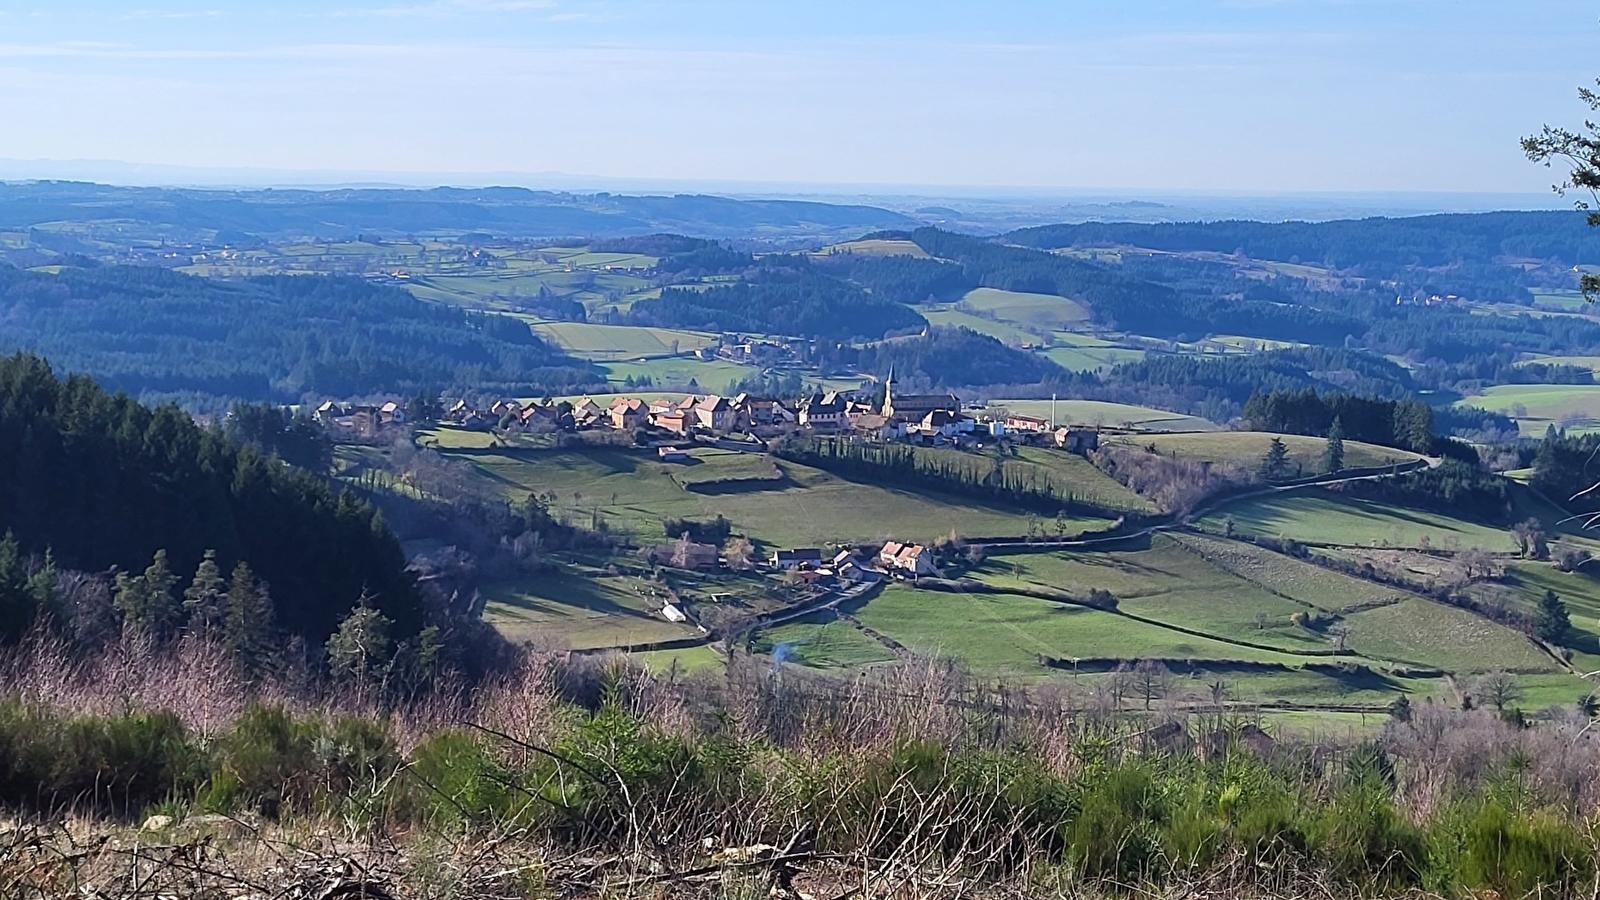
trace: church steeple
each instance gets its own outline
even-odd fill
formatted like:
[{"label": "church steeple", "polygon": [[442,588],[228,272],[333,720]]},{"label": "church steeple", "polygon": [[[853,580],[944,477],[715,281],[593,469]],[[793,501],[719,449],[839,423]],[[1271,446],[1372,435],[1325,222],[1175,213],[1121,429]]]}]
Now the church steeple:
[{"label": "church steeple", "polygon": [[892,363],[885,381],[885,393],[881,413],[885,417],[893,417],[893,387],[894,379],[893,366]]}]

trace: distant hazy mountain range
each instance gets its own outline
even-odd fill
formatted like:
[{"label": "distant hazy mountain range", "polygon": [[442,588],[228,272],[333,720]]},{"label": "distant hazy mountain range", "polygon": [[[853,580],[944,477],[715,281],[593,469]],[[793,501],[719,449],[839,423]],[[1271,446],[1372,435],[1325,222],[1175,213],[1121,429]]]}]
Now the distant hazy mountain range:
[{"label": "distant hazy mountain range", "polygon": [[101,236],[109,229],[162,234],[179,241],[208,240],[230,243],[291,237],[344,238],[354,234],[455,236],[476,231],[511,238],[611,237],[666,231],[711,237],[784,238],[854,236],[868,230],[914,226],[919,220],[878,207],[795,200],[742,200],[703,195],[645,196],[564,193],[511,188],[458,189],[213,190],[110,186],[73,182],[0,183],[0,231],[25,231],[54,223],[73,223]]}]

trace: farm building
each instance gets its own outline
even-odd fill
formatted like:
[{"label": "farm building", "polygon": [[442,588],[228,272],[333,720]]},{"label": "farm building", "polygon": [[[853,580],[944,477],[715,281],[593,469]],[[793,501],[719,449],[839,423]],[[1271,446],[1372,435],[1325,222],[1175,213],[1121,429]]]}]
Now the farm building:
[{"label": "farm building", "polygon": [[1100,436],[1096,430],[1081,428],[1060,428],[1055,433],[1055,440],[1058,447],[1073,453],[1084,453],[1098,448]]},{"label": "farm building", "polygon": [[775,552],[771,560],[771,564],[774,568],[785,570],[804,568],[815,568],[821,565],[823,560],[823,555],[821,549],[809,548],[781,550]]},{"label": "farm building", "polygon": [[895,542],[891,541],[883,546],[878,556],[878,562],[881,567],[889,571],[914,576],[937,574],[937,570],[934,564],[932,551],[921,545]]}]

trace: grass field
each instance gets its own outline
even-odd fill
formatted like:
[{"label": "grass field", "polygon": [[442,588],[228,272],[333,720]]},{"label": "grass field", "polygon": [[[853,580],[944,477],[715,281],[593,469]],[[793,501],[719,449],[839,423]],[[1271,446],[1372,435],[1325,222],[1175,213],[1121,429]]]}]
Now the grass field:
[{"label": "grass field", "polygon": [[628,658],[643,665],[653,672],[660,673],[666,672],[676,665],[678,671],[686,673],[712,669],[719,669],[725,665],[725,659],[708,645],[674,650],[658,650],[629,653]]},{"label": "grass field", "polygon": [[[761,478],[770,473],[770,461],[764,456],[706,449],[694,450],[692,464],[663,463],[642,452],[616,449],[591,449],[582,451],[481,452],[461,454],[494,480],[510,498],[519,499],[531,492],[556,494],[555,509],[585,524],[598,512],[612,528],[620,528],[643,541],[664,540],[663,518],[708,518],[722,513],[737,530],[767,544],[777,546],[815,546],[828,541],[862,541],[884,538],[927,540],[956,531],[970,536],[1025,534],[1025,514],[954,498],[853,483],[808,467],[782,463],[789,480],[765,485],[750,482],[731,493],[699,493],[685,489],[686,483]],[[1073,530],[1102,526],[1103,520],[1070,520]]]},{"label": "grass field", "polygon": [[1464,398],[1456,405],[1477,407],[1507,414],[1516,419],[1522,435],[1541,438],[1551,424],[1580,430],[1593,427],[1600,422],[1600,385],[1535,385],[1498,385],[1489,388],[1481,395]]},{"label": "grass field", "polygon": [[620,384],[630,377],[637,379],[648,377],[656,387],[686,387],[692,380],[702,393],[723,393],[729,384],[761,372],[760,368],[723,360],[704,361],[688,357],[673,357],[661,359],[605,363],[601,365],[607,372],[609,381]]},{"label": "grass field", "polygon": [[1231,517],[1239,534],[1287,538],[1311,544],[1370,546],[1416,547],[1424,535],[1436,547],[1453,538],[1464,548],[1477,547],[1498,551],[1510,548],[1507,531],[1434,513],[1395,507],[1314,489],[1303,490],[1245,500],[1223,506],[1202,520],[1199,527],[1212,532],[1221,531],[1223,517]]},{"label": "grass field", "polygon": [[1305,604],[1329,611],[1337,611],[1351,606],[1385,600],[1402,594],[1396,589],[1341,574],[1247,543],[1190,533],[1174,533],[1168,538],[1198,554],[1212,566]]},{"label": "grass field", "polygon": [[761,632],[751,649],[755,654],[773,657],[775,665],[779,660],[780,648],[782,659],[814,668],[831,669],[855,669],[897,661],[895,653],[847,622],[830,616],[826,621],[796,622]]},{"label": "grass field", "polygon": [[[1032,477],[1041,485],[1047,477],[1058,494],[1070,493],[1073,498],[1112,509],[1145,512],[1155,512],[1154,505],[1103,472],[1083,457],[1062,451],[1036,447],[1017,448],[1017,455],[1005,457],[1003,465],[1008,472],[1016,473],[1025,479]],[[919,454],[988,472],[995,457],[990,453],[978,453],[955,450],[918,450]]]},{"label": "grass field", "polygon": [[694,636],[699,632],[690,626],[671,623],[653,613],[647,601],[648,588],[641,579],[623,576],[601,577],[594,571],[569,570],[558,575],[542,575],[512,582],[491,583],[483,588],[488,601],[483,618],[511,640],[519,642],[552,640],[579,649],[614,647]]},{"label": "grass field", "polygon": [[1092,317],[1087,307],[1080,302],[1054,295],[1006,291],[993,288],[977,288],[967,293],[960,301],[959,308],[990,314],[1001,320],[1015,323],[1026,328],[1045,331],[1066,330],[1087,322]]},{"label": "grass field", "polygon": [[[1217,431],[1220,427],[1202,418],[1150,408],[1099,401],[1074,399],[1054,401],[1055,417],[1058,425],[1100,425],[1110,427],[1126,427],[1146,431]],[[989,402],[989,408],[1003,408],[1014,413],[1049,419],[1052,413],[1052,400],[995,399]]]},{"label": "grass field", "polygon": [[1526,670],[1557,671],[1559,667],[1549,656],[1539,651],[1525,635],[1469,612],[1418,598],[1409,598],[1397,604],[1374,608],[1345,616],[1344,623],[1349,629],[1348,647],[1372,658],[1439,668],[1456,673],[1477,672],[1495,668]]},{"label": "grass field", "polygon": [[868,239],[840,243],[825,249],[837,252],[872,257],[907,256],[922,259],[933,258],[913,241],[907,240],[877,239]]},{"label": "grass field", "polygon": [[1331,642],[1290,622],[1292,615],[1308,607],[1274,594],[1188,552],[1171,537],[1157,535],[1148,551],[1027,554],[990,557],[979,571],[982,580],[999,587],[1016,584],[1034,584],[1082,595],[1096,587],[1108,590],[1118,598],[1120,610],[1165,624],[1199,631],[1217,637],[1297,651],[1332,649]]},{"label": "grass field", "polygon": [[1591,308],[1590,304],[1580,291],[1555,290],[1536,288],[1531,288],[1530,292],[1534,298],[1535,306],[1543,308],[1549,308],[1571,312],[1583,312]]},{"label": "grass field", "polygon": [[[1110,437],[1111,441],[1139,447],[1155,446],[1161,454],[1221,464],[1235,462],[1254,468],[1259,464],[1275,435],[1261,432],[1219,432],[1208,433]],[[1416,461],[1420,455],[1407,451],[1346,440],[1344,461],[1347,468],[1361,468]],[[1293,435],[1277,435],[1288,449],[1290,465],[1299,467],[1306,475],[1322,473],[1326,441],[1322,438]]]},{"label": "grass field", "polygon": [[1525,365],[1538,364],[1556,366],[1564,365],[1588,369],[1592,372],[1600,372],[1600,356],[1542,356],[1532,359],[1523,361],[1517,365]]},{"label": "grass field", "polygon": [[618,360],[649,356],[688,352],[717,344],[718,336],[707,333],[639,326],[607,325],[572,322],[557,322],[536,324],[535,331],[555,345],[572,354],[599,360]]},{"label": "grass field", "polygon": [[1104,371],[1122,363],[1142,361],[1146,354],[1143,350],[1115,347],[1080,347],[1068,346],[1051,348],[1042,354],[1068,371]]},{"label": "grass field", "polygon": [[938,593],[895,584],[854,612],[864,624],[921,653],[964,658],[975,670],[1039,676],[1048,672],[1037,662],[1040,655],[1061,658],[1138,658],[1142,657],[1229,660],[1240,659],[1298,664],[1301,658],[1287,654],[1241,648],[1228,643],[1182,634],[1159,626],[1140,623],[1113,614],[1014,595]]},{"label": "grass field", "polygon": [[1011,323],[992,320],[952,308],[926,308],[920,310],[930,323],[937,326],[954,327],[964,327],[981,334],[987,335],[1009,345],[1018,345],[1026,343],[1040,343],[1044,340],[1042,336]]}]

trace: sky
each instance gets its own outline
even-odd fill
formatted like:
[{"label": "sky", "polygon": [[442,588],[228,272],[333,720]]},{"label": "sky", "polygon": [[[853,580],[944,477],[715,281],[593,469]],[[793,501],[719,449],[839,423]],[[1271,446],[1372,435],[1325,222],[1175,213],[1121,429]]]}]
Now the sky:
[{"label": "sky", "polygon": [[1600,3],[1565,0],[973,0],[259,0],[243,4],[218,0],[0,0],[0,157],[8,173],[47,176],[62,168],[46,161],[107,160],[294,182],[300,177],[506,182],[540,173],[637,181],[893,187],[1231,192],[1545,192],[1559,175],[1526,162],[1517,141],[1546,122],[1577,126],[1585,115],[1575,90],[1600,75]]}]

